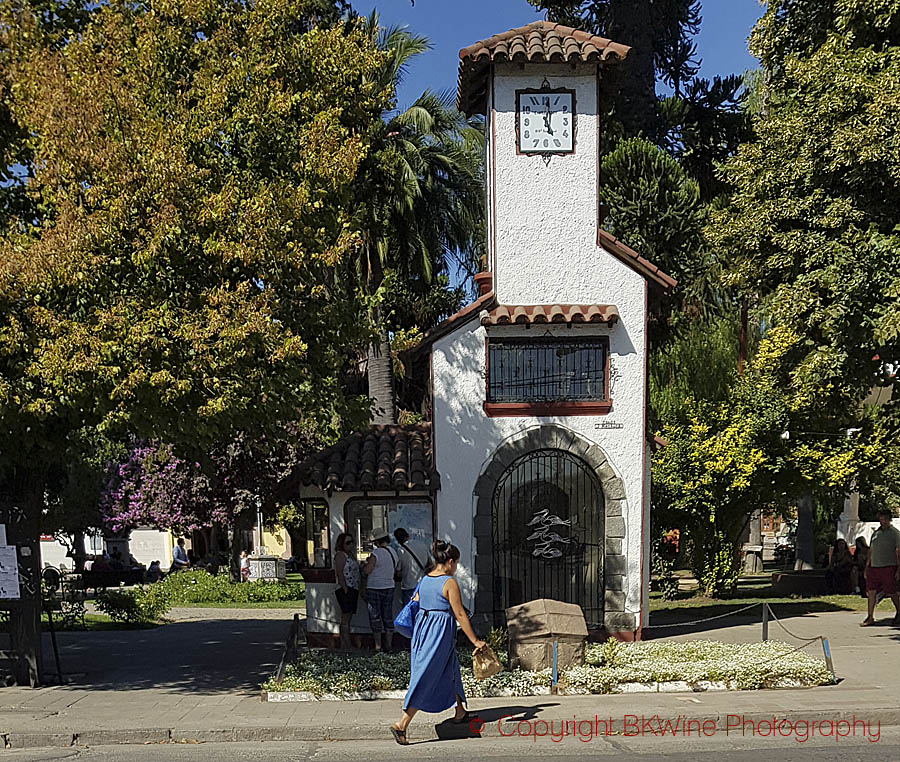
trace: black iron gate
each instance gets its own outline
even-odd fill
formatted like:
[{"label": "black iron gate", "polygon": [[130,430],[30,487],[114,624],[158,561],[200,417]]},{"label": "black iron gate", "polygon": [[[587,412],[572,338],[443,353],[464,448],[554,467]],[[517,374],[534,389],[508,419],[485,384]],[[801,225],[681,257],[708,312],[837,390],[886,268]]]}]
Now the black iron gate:
[{"label": "black iron gate", "polygon": [[492,502],[493,574],[494,611],[496,619],[508,607],[539,598],[548,598],[580,605],[588,622],[603,622],[604,500],[599,480],[587,464],[563,450],[541,449],[524,455],[511,464],[497,483]]}]

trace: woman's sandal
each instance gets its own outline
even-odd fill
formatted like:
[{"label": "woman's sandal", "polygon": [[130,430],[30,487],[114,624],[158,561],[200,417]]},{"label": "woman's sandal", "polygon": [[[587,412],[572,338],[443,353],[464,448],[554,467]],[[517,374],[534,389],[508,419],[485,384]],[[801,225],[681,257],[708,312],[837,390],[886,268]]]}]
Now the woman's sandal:
[{"label": "woman's sandal", "polygon": [[873,626],[875,624],[875,620],[872,618],[866,618],[862,623],[861,621],[860,626],[863,627]]},{"label": "woman's sandal", "polygon": [[409,741],[407,739],[406,732],[392,725],[390,729],[395,741],[401,745],[409,745]]},{"label": "woman's sandal", "polygon": [[466,710],[464,713],[463,717],[459,719],[453,718],[452,721],[454,724],[461,725],[469,722],[475,716]]}]

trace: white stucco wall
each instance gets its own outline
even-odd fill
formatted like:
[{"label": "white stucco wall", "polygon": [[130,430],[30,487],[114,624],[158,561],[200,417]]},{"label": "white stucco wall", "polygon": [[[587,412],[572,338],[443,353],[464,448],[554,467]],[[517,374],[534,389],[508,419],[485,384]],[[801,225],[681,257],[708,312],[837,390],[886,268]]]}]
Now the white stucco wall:
[{"label": "white stucco wall", "polygon": [[[473,602],[476,583],[473,561],[474,484],[502,442],[548,422],[565,427],[602,448],[625,487],[627,501],[624,552],[628,561],[626,611],[636,614],[636,626],[647,623],[647,606],[649,559],[642,551],[642,524],[649,522],[649,492],[645,445],[646,282],[640,275],[597,245],[598,120],[596,67],[543,65],[497,65],[487,122],[488,244],[488,261],[494,272],[494,290],[501,305],[528,305],[560,303],[617,305],[621,321],[615,326],[492,327],[492,335],[546,336],[547,331],[560,336],[603,335],[610,336],[612,412],[603,416],[573,416],[488,418],[481,408],[485,398],[485,329],[475,320],[437,341],[433,348],[435,461],[442,480],[437,506],[437,535],[455,542],[463,552],[458,577],[467,603]],[[516,154],[515,90],[539,87],[546,76],[552,86],[576,89],[576,151],[574,155],[554,156],[547,165],[541,157]],[[623,425],[618,429],[599,429],[603,422]]]},{"label": "white stucco wall", "polygon": [[[597,66],[581,65],[574,71],[567,65],[498,65],[494,82],[491,121],[489,132],[489,187],[496,218],[489,229],[493,232],[492,248],[497,298],[504,304],[543,304],[557,302],[583,303],[586,296],[595,291],[601,278],[597,276],[611,265],[596,246],[598,150]],[[553,88],[565,87],[575,89],[576,129],[575,154],[552,157],[547,165],[541,156],[516,154],[516,90],[540,87],[545,77]]]}]

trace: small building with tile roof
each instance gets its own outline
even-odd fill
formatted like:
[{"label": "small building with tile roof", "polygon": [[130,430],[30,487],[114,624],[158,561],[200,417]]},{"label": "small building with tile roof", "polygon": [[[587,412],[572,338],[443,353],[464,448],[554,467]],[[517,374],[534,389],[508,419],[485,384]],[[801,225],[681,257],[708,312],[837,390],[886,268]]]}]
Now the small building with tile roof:
[{"label": "small building with tile roof", "polygon": [[[601,228],[599,196],[601,86],[611,66],[627,65],[628,46],[542,20],[480,41],[460,51],[458,106],[464,113],[484,115],[487,234],[486,270],[477,276],[477,300],[428,332],[406,359],[428,373],[431,422],[414,426],[375,426],[317,455],[295,474],[298,489],[327,496],[332,530],[362,533],[371,523],[415,523],[421,552],[433,538],[448,539],[462,551],[457,579],[477,630],[503,623],[505,608],[542,597],[580,604],[590,627],[631,641],[648,622],[650,469],[647,430],[648,319],[653,296],[677,285],[665,272]],[[361,506],[386,505],[382,512]]]}]

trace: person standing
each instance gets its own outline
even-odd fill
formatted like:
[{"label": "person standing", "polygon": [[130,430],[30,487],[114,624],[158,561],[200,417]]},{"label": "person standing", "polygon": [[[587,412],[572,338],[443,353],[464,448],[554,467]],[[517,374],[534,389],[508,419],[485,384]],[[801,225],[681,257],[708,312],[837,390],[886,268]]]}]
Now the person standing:
[{"label": "person standing", "polygon": [[246,550],[241,552],[239,566],[241,581],[244,582],[248,582],[251,575],[250,561]]},{"label": "person standing", "polygon": [[335,592],[341,611],[341,616],[339,628],[341,649],[351,650],[350,623],[357,609],[361,579],[360,566],[354,551],[355,541],[350,533],[341,533],[337,539],[334,566],[337,585]]},{"label": "person standing", "polygon": [[877,594],[881,592],[890,597],[895,607],[894,625],[900,625],[900,595],[898,595],[898,582],[900,582],[900,531],[891,524],[892,514],[887,508],[878,511],[879,526],[871,537],[867,564],[865,573],[868,602],[866,618],[860,626],[870,626],[875,623],[874,616]]},{"label": "person standing", "polygon": [[178,538],[174,547],[173,548],[173,562],[170,571],[178,571],[189,568],[190,563],[185,548],[185,542],[184,538]]},{"label": "person standing", "polygon": [[459,587],[454,577],[457,570],[460,553],[456,546],[442,541],[435,541],[432,546],[433,564],[421,581],[415,599],[421,604],[413,626],[411,646],[409,687],[402,707],[401,719],[389,728],[397,744],[408,745],[406,730],[417,711],[437,713],[456,706],[453,722],[459,725],[468,722],[470,718],[465,708],[466,701],[456,649],[456,631],[457,623],[477,651],[485,646],[485,642],[477,638],[462,604]]},{"label": "person standing", "polygon": [[395,553],[388,547],[389,537],[387,530],[376,530],[369,536],[374,546],[365,564],[363,571],[367,578],[366,592],[365,594],[376,653],[382,652],[382,635],[384,640],[384,651],[390,651],[392,647],[393,633],[393,606],[395,586],[399,576],[399,560]]},{"label": "person standing", "polygon": [[402,576],[400,584],[401,588],[401,602],[404,607],[411,598],[417,584],[425,570],[424,565],[407,545],[409,534],[404,528],[397,528],[394,533],[394,538],[400,547],[399,554],[399,565]]},{"label": "person standing", "polygon": [[865,585],[865,570],[867,566],[869,547],[863,535],[856,538],[853,561],[853,565],[851,569],[851,583],[854,594],[861,594],[863,598],[867,597]]}]

